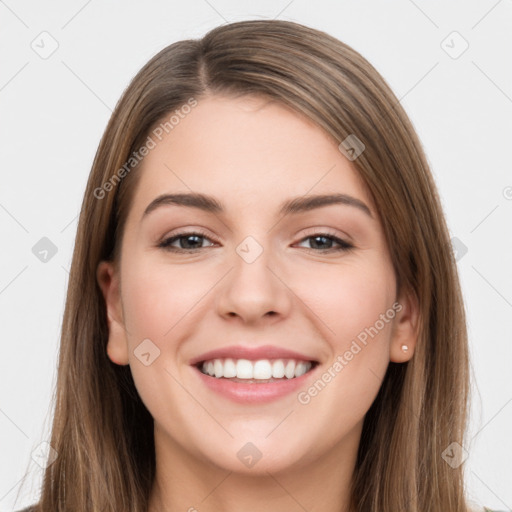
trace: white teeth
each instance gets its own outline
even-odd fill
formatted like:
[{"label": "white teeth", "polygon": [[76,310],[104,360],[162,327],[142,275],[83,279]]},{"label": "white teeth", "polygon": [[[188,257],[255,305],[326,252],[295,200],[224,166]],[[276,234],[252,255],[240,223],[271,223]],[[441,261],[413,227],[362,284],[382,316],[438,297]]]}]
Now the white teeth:
[{"label": "white teeth", "polygon": [[215,377],[218,378],[223,377],[223,365],[221,360],[216,359],[215,361],[214,359],[214,369]]},{"label": "white teeth", "polygon": [[251,361],[243,359],[239,359],[236,363],[237,378],[246,379],[253,379],[253,365]]},{"label": "white teeth", "polygon": [[231,378],[236,377],[237,373],[235,362],[231,359],[226,359],[224,362],[224,373],[223,377],[227,378]]},{"label": "white teeth", "polygon": [[267,360],[259,360],[254,363],[253,372],[253,378],[262,380],[266,379],[270,379],[272,376],[272,368],[271,363]]},{"label": "white teeth", "polygon": [[226,359],[216,359],[203,362],[202,367],[202,372],[216,378],[223,378],[253,379],[258,380],[281,379],[285,377],[291,379],[303,375],[311,369],[313,363],[301,361],[277,359],[278,360],[264,360],[252,361],[245,359],[240,359],[236,360],[228,358]]},{"label": "white teeth", "polygon": [[295,361],[291,360],[286,364],[285,369],[285,374],[286,378],[290,379],[294,377],[295,367],[296,366]]},{"label": "white teeth", "polygon": [[282,360],[275,360],[272,365],[272,377],[275,378],[280,378],[284,377],[285,373],[285,369],[284,364]]}]

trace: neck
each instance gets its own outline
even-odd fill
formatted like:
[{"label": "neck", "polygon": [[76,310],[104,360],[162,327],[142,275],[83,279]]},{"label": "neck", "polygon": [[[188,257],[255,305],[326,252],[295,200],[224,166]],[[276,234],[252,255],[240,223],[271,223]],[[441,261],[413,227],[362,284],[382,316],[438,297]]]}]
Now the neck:
[{"label": "neck", "polygon": [[306,463],[298,463],[281,471],[253,473],[236,473],[194,456],[175,443],[155,426],[156,476],[150,498],[148,512],[232,512],[243,510],[245,512],[276,511],[293,511],[352,512],[350,505],[350,487],[356,460],[362,425],[361,423],[343,439],[339,445],[335,446],[320,459],[316,459]]}]

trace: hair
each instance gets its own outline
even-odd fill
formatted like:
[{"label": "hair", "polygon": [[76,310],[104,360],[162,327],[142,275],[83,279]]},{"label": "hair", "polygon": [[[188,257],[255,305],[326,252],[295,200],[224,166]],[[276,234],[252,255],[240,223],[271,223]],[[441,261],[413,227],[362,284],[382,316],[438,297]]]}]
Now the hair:
[{"label": "hair", "polygon": [[[224,24],[209,31],[203,38],[178,41],[161,50],[136,74],[117,104],[101,140],[90,173],[79,218],[61,334],[54,412],[50,443],[59,455],[45,470],[38,512],[90,511],[115,512],[146,512],[155,473],[154,421],[137,393],[129,366],[115,365],[107,356],[108,327],[105,302],[95,275],[101,260],[118,261],[125,222],[139,177],[138,164],[126,172],[126,164],[143,145],[152,129],[182,106],[216,94],[230,97],[257,95],[281,103],[308,117],[338,144],[354,134],[366,148],[352,163],[370,193],[381,219],[399,288],[414,293],[419,305],[418,341],[413,358],[405,363],[391,363],[376,397],[365,417],[351,489],[351,506],[359,512],[467,512],[462,465],[452,468],[441,455],[453,441],[463,446],[468,412],[469,366],[465,313],[455,261],[441,204],[423,149],[410,120],[392,90],[372,65],[350,46],[323,32],[297,23],[277,20],[252,20]],[[124,165],[125,173],[113,185],[112,178]]]}]

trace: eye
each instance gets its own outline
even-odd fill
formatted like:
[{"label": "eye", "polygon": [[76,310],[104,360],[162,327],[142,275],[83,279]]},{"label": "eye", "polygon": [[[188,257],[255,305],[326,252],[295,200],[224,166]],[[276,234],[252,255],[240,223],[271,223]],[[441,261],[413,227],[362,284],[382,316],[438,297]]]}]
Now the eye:
[{"label": "eye", "polygon": [[[301,243],[310,240],[314,242],[311,245],[313,246],[309,248],[315,252],[332,252],[347,251],[353,248],[353,245],[339,238],[331,233],[315,233],[302,239]],[[333,242],[339,246],[337,247],[332,247]]]},{"label": "eye", "polygon": [[[179,252],[188,253],[197,251],[206,247],[201,244],[206,240],[212,241],[206,234],[199,230],[194,231],[178,233],[161,241],[157,247],[173,252]],[[353,248],[354,246],[331,233],[315,233],[302,239],[300,243],[307,241],[312,241],[312,247],[306,248],[315,252],[332,252],[347,251]],[[333,247],[333,243],[339,247]],[[214,241],[210,246],[215,245]],[[178,246],[174,245],[178,242]]]},{"label": "eye", "polygon": [[[172,252],[194,252],[203,248],[201,243],[205,240],[211,240],[206,235],[206,234],[200,231],[196,231],[194,232],[186,232],[178,233],[161,241],[158,245],[159,247]],[[172,245],[178,242],[179,247]]]}]

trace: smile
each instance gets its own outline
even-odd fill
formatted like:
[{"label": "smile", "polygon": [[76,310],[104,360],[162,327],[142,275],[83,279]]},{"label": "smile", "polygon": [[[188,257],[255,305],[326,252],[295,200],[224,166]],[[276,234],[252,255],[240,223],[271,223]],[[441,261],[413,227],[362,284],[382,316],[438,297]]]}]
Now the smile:
[{"label": "smile", "polygon": [[292,379],[300,377],[312,369],[317,364],[312,361],[306,361],[291,359],[262,359],[254,361],[246,359],[234,359],[230,358],[220,359],[217,358],[208,360],[198,364],[198,367],[203,374],[219,379],[228,379],[233,382],[258,383],[265,383],[288,379]]},{"label": "smile", "polygon": [[254,361],[243,359],[225,358],[227,359],[213,359],[202,361],[192,366],[202,386],[215,395],[233,402],[246,405],[254,405],[267,403],[292,396],[301,390],[307,388],[309,380],[314,378],[320,366],[317,361],[304,361],[289,359],[259,359]]}]

